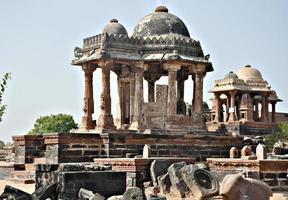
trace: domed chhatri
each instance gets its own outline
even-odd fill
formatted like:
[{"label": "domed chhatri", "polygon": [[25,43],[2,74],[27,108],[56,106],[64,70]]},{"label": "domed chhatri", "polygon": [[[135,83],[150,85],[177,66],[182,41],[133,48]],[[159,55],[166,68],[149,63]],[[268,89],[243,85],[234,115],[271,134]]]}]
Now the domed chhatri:
[{"label": "domed chhatri", "polygon": [[224,79],[238,79],[237,73],[236,75],[233,71],[230,71],[229,73],[225,75]]},{"label": "domed chhatri", "polygon": [[168,9],[164,6],[160,6],[155,9],[155,12],[147,15],[139,21],[135,27],[133,32],[133,36],[143,37],[147,36],[169,34],[178,34],[184,36],[190,37],[189,31],[183,21],[175,15],[168,13]]},{"label": "domed chhatri", "polygon": [[241,68],[240,69],[237,74],[239,78],[239,79],[243,79],[244,81],[251,80],[263,80],[262,76],[259,70],[258,70],[254,68],[249,65],[247,65]]},{"label": "domed chhatri", "polygon": [[104,33],[111,34],[116,34],[121,35],[119,34],[126,35],[128,36],[127,30],[125,28],[122,24],[118,23],[118,20],[116,19],[111,19],[109,24],[105,26],[105,27],[102,32],[104,35]]}]

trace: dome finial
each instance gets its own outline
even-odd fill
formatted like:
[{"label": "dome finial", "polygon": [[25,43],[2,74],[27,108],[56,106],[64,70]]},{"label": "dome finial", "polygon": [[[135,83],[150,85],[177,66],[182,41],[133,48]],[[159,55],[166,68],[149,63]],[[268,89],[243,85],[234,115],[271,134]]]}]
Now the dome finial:
[{"label": "dome finial", "polygon": [[114,18],[110,20],[110,23],[118,23],[118,20]]},{"label": "dome finial", "polygon": [[167,7],[163,6],[158,6],[155,10],[155,12],[164,12],[168,13],[168,11],[169,11]]}]

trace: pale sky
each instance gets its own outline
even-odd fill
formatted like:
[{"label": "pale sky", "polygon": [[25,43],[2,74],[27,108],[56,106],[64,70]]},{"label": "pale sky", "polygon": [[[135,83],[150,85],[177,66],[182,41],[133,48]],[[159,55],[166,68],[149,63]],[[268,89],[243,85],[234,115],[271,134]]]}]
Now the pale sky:
[{"label": "pale sky", "polygon": [[[287,71],[288,55],[288,0],[243,0],[239,1],[227,0],[203,0],[199,1],[189,0],[107,0],[103,1],[87,0],[51,0],[47,1],[37,0],[0,0],[0,77],[6,72],[12,72],[12,79],[9,83],[3,100],[8,105],[6,113],[0,125],[0,140],[10,141],[12,135],[26,134],[32,127],[35,120],[40,116],[52,114],[65,113],[73,115],[76,122],[80,123],[82,115],[83,83],[83,73],[80,68],[74,67],[70,65],[73,55],[74,46],[82,46],[83,39],[100,33],[110,19],[117,18],[120,23],[125,26],[130,36],[137,22],[146,15],[154,11],[155,7],[159,5],[164,5],[168,7],[169,11],[182,19],[186,25],[192,38],[200,41],[205,54],[209,54],[214,68],[214,72],[208,73],[204,81],[204,100],[208,102],[211,95],[207,91],[213,87],[214,80],[223,78],[225,74],[231,71],[237,72],[240,67],[249,64],[261,71],[263,78],[269,82],[272,88],[277,91],[278,96],[285,101],[276,105],[277,112],[288,112]],[[99,98],[101,90],[101,77],[98,69],[95,73],[94,81],[95,118],[98,119]],[[115,115],[116,78],[113,73],[111,87],[113,103],[112,111]],[[185,100],[191,102],[192,81],[186,81]]]}]

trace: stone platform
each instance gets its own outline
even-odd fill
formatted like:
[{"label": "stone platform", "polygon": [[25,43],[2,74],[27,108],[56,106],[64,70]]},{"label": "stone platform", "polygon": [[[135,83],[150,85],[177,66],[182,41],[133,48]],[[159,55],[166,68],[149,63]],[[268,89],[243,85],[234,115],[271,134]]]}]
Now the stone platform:
[{"label": "stone platform", "polygon": [[121,158],[130,156],[142,155],[143,147],[145,144],[150,145],[152,151],[150,156],[157,157],[190,157],[194,158],[198,161],[204,160],[208,157],[228,157],[230,148],[234,146],[240,149],[242,147],[241,138],[217,133],[194,133],[178,134],[174,133],[164,134],[146,134],[128,131],[115,131],[111,133],[104,133],[100,134],[94,133],[60,133],[48,134],[41,136],[21,136],[13,137],[15,148],[15,163],[18,164],[32,163],[40,157],[45,159],[45,163],[54,164],[72,162],[93,162],[93,158]]}]

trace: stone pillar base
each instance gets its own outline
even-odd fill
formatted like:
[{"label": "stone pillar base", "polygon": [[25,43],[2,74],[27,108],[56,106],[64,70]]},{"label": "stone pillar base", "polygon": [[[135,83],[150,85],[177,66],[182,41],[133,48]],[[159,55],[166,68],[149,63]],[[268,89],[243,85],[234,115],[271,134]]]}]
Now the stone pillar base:
[{"label": "stone pillar base", "polygon": [[92,117],[88,117],[84,116],[83,118],[82,116],[82,120],[80,128],[83,129],[87,130],[92,129],[94,129],[96,126],[96,120],[93,120]]},{"label": "stone pillar base", "polygon": [[237,121],[237,118],[235,112],[233,112],[229,113],[229,115],[228,122],[232,122]]},{"label": "stone pillar base", "polygon": [[144,128],[140,122],[135,121],[133,122],[132,122],[129,128],[129,130],[135,130],[139,131],[144,130]]},{"label": "stone pillar base", "polygon": [[110,114],[106,114],[108,115],[99,115],[98,124],[97,129],[108,130],[115,130],[116,128],[113,121],[113,116]]}]

